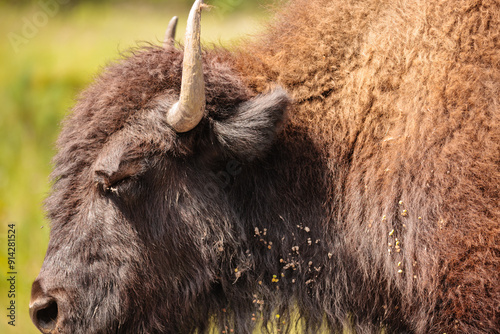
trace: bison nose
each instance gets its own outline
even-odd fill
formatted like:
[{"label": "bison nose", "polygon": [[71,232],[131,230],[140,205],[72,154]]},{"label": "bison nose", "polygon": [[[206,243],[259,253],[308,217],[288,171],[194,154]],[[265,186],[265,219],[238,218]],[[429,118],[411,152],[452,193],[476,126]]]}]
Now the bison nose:
[{"label": "bison nose", "polygon": [[40,278],[33,283],[32,288],[30,306],[30,317],[35,326],[43,333],[57,333],[59,314],[58,299],[54,296],[47,295],[43,289],[40,280]]}]

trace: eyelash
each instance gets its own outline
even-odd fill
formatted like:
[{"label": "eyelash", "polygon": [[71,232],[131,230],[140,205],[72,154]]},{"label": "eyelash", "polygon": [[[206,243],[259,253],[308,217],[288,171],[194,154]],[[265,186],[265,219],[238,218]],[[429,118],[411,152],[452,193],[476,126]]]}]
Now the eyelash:
[{"label": "eyelash", "polygon": [[102,184],[101,187],[102,191],[106,194],[114,194],[118,196],[119,196],[119,189],[126,185],[132,181],[132,179],[131,177],[127,177],[125,178],[124,178],[115,182],[107,187],[104,187]]}]

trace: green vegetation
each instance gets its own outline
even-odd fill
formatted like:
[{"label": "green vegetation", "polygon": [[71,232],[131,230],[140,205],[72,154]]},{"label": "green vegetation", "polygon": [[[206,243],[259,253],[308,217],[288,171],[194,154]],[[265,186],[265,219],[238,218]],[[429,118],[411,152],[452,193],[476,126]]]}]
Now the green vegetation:
[{"label": "green vegetation", "polygon": [[[171,15],[180,15],[178,39],[182,40],[187,12],[186,1],[152,1],[147,3],[85,2],[72,2],[55,9],[45,22],[40,14],[43,10],[36,1],[20,6],[4,0],[0,5],[0,60],[2,68],[0,75],[0,253],[0,333],[37,333],[29,318],[28,308],[31,285],[41,267],[48,242],[50,223],[44,218],[43,201],[50,188],[51,157],[55,154],[54,146],[59,130],[61,121],[71,108],[78,93],[86,86],[105,64],[119,57],[120,52],[137,45],[136,41],[160,42]],[[258,6],[251,11],[247,4],[243,11],[239,6],[244,2],[231,0],[225,2],[221,0],[218,7],[203,15],[203,36],[204,42],[227,43],[231,38],[255,31],[259,28],[258,22],[266,18],[266,11]],[[7,310],[10,300],[7,295],[7,226],[10,222],[16,224],[16,327],[8,326]],[[36,24],[31,31],[27,23]]]}]

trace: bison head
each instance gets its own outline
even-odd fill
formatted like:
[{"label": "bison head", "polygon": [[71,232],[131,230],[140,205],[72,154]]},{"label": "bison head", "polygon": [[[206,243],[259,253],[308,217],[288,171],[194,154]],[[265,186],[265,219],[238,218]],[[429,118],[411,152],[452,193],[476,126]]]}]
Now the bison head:
[{"label": "bison head", "polygon": [[245,164],[260,160],[270,148],[289,101],[286,93],[280,87],[262,95],[254,96],[231,68],[230,63],[221,53],[200,51],[200,13],[203,1],[197,0],[190,14],[184,53],[167,43],[163,48],[152,46],[133,51],[129,57],[109,67],[81,97],[65,124],[58,142],[59,151],[55,159],[53,190],[47,201],[48,215],[52,223],[50,241],[42,269],[32,288],[30,311],[33,322],[43,333],[145,333],[186,332],[208,325],[209,306],[205,299],[219,279],[222,263],[230,263],[238,249],[238,241],[242,234],[237,212],[228,195],[228,187],[235,183]]}]

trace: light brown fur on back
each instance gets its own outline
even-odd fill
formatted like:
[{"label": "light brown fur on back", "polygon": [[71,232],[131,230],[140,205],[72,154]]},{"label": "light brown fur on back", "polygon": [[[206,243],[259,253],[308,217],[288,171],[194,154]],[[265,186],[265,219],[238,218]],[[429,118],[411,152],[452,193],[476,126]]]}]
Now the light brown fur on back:
[{"label": "light brown fur on back", "polygon": [[[255,92],[265,91],[270,85],[279,84],[288,89],[295,101],[288,127],[308,132],[324,151],[330,169],[332,215],[338,220],[332,230],[343,235],[351,252],[355,253],[366,280],[366,293],[371,293],[377,280],[384,276],[387,293],[401,294],[401,305],[388,305],[382,300],[378,306],[391,313],[415,319],[417,333],[436,332],[484,333],[499,330],[500,284],[500,167],[500,3],[488,0],[412,1],[316,1],[298,0],[289,3],[261,38],[242,47],[234,65]],[[357,298],[365,298],[361,289]]]}]

